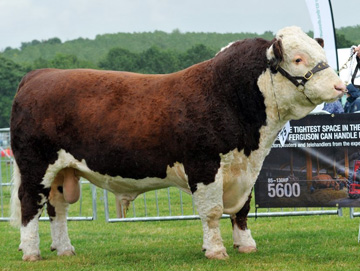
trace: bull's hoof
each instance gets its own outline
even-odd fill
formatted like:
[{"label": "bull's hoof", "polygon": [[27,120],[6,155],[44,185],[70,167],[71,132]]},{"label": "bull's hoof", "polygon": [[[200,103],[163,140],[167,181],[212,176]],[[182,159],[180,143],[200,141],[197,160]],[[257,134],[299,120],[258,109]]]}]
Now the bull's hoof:
[{"label": "bull's hoof", "polygon": [[57,251],[57,255],[60,256],[71,256],[76,255],[75,252],[75,250],[73,246],[67,246],[67,249],[59,249],[56,247],[52,245],[51,248],[50,246],[51,251]]},{"label": "bull's hoof", "polygon": [[257,248],[253,246],[243,246],[241,247],[236,247],[240,253],[253,253],[257,251]]},{"label": "bull's hoof", "polygon": [[226,253],[226,249],[223,249],[219,251],[212,251],[206,250],[205,256],[209,259],[225,260],[229,258],[228,254]]},{"label": "bull's hoof", "polygon": [[41,260],[41,256],[39,255],[25,255],[21,258],[25,261],[33,262]]},{"label": "bull's hoof", "polygon": [[61,253],[58,253],[58,256],[72,256],[76,255],[74,250],[66,250]]}]

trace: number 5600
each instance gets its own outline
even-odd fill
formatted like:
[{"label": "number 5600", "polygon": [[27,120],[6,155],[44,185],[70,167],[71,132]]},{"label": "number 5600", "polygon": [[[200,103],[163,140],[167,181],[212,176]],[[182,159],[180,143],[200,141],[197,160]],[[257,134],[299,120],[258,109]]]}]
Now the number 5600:
[{"label": "number 5600", "polygon": [[299,183],[270,183],[272,184],[268,184],[268,196],[273,198],[274,197],[290,197],[294,196],[295,197],[299,197],[300,195],[300,187]]}]

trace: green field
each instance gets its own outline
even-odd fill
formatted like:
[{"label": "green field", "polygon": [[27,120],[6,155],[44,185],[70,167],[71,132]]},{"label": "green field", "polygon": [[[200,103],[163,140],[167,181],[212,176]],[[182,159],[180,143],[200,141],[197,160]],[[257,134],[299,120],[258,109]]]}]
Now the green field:
[{"label": "green field", "polygon": [[[360,263],[358,259],[360,247],[357,241],[359,224],[359,218],[350,219],[348,209],[344,209],[344,217],[333,215],[298,217],[250,218],[248,223],[258,247],[258,253],[245,255],[237,253],[232,247],[232,239],[231,224],[229,219],[221,219],[222,236],[230,258],[224,261],[207,260],[201,250],[202,240],[202,228],[200,220],[182,221],[105,223],[102,190],[97,189],[98,217],[97,221],[72,221],[68,222],[70,237],[78,255],[71,257],[57,257],[55,252],[50,251],[51,240],[49,222],[45,221],[40,222],[40,230],[41,248],[43,260],[35,263],[29,263],[21,261],[22,253],[17,251],[19,243],[19,233],[17,229],[13,228],[6,222],[0,223],[0,250],[3,254],[0,258],[0,270],[76,270],[233,270],[360,270]],[[84,184],[83,189],[82,216],[92,216],[89,185]],[[148,216],[157,214],[152,193],[146,195]],[[179,192],[170,189],[173,208],[172,215],[179,214],[176,196]],[[163,190],[157,193],[161,202],[165,202],[159,215],[166,215],[167,199],[162,199],[163,195],[167,195],[167,191]],[[192,205],[187,195],[183,195],[185,214],[192,211]],[[110,217],[115,217],[114,197],[109,193]],[[79,202],[71,207],[70,215],[78,216],[80,207]],[[141,209],[145,197],[141,196],[136,200],[136,208]],[[136,210],[136,216],[143,215]]]},{"label": "green field", "polygon": [[106,223],[103,219],[87,222],[69,222],[69,230],[72,243],[75,247],[77,255],[72,257],[57,257],[55,252],[51,252],[49,248],[51,243],[50,232],[48,222],[40,222],[40,230],[42,261],[33,263],[21,262],[22,253],[17,251],[19,240],[18,230],[10,227],[7,223],[0,223],[0,249],[2,253],[0,260],[0,270],[68,270],[360,270],[360,263],[358,258],[360,246],[357,242],[359,220],[335,216],[312,216],[310,217],[287,217],[250,219],[249,224],[258,247],[258,253],[245,255],[237,253],[232,247],[231,223],[226,219],[221,220],[222,235],[230,258],[224,261],[207,260],[201,250],[202,238],[202,228],[199,220],[187,221],[113,223]]}]

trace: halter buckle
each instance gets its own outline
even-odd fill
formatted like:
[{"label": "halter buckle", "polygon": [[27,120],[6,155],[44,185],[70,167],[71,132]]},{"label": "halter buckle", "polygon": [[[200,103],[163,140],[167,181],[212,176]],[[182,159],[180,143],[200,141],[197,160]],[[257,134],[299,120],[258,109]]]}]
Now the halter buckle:
[{"label": "halter buckle", "polygon": [[304,78],[308,81],[309,80],[313,77],[314,73],[312,71],[308,71],[304,76]]}]

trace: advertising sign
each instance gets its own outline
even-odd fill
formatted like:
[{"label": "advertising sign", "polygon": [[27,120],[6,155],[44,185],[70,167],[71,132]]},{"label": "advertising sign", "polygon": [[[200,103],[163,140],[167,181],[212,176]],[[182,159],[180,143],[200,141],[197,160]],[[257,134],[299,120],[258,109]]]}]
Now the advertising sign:
[{"label": "advertising sign", "polygon": [[269,154],[265,160],[257,181],[255,185],[255,201],[259,208],[280,207],[360,207],[360,114],[331,114],[327,115],[310,115],[300,120],[291,121],[289,133],[284,144],[280,144],[279,138],[275,141]]}]

